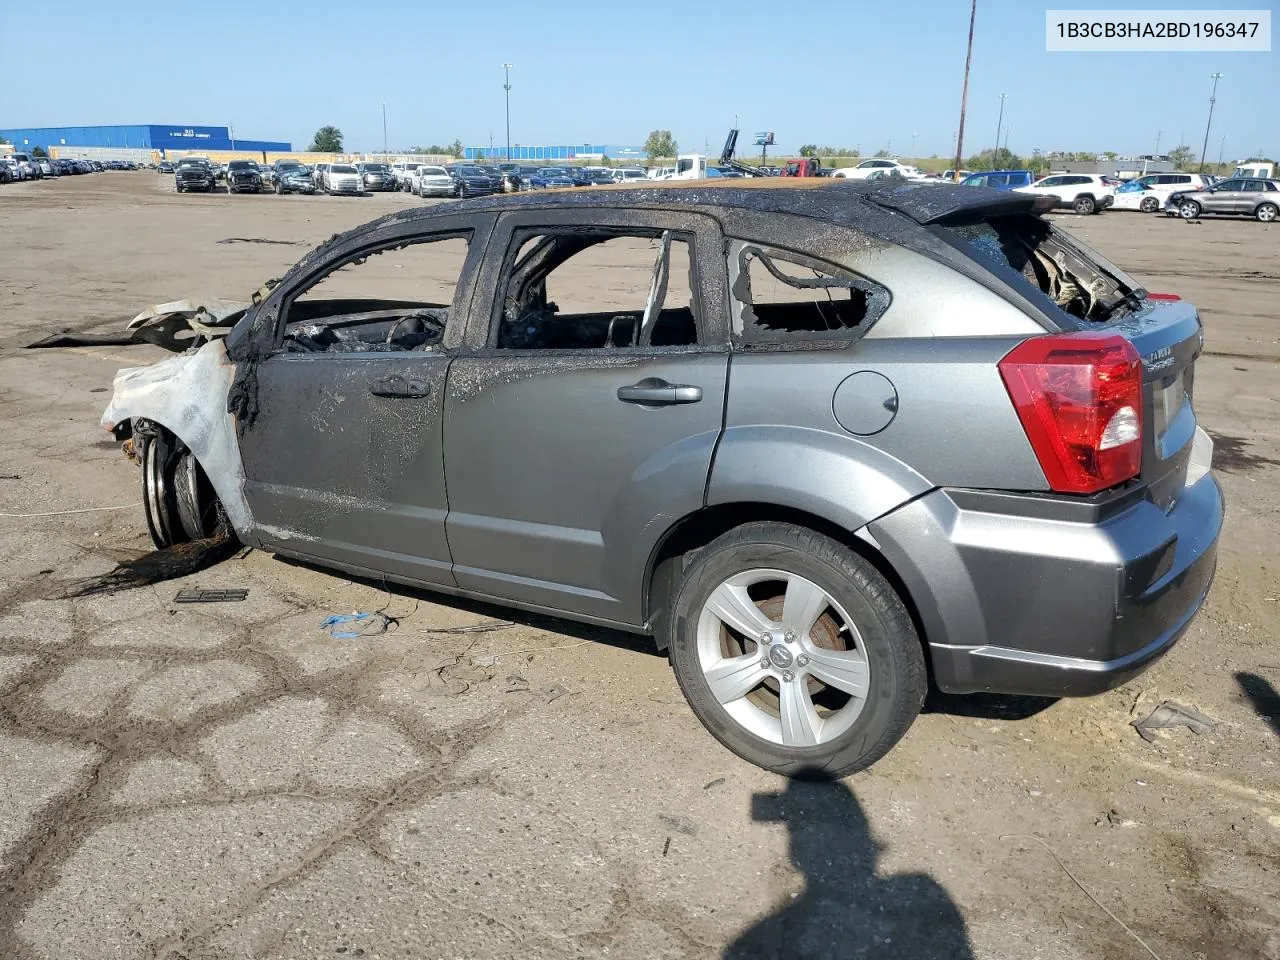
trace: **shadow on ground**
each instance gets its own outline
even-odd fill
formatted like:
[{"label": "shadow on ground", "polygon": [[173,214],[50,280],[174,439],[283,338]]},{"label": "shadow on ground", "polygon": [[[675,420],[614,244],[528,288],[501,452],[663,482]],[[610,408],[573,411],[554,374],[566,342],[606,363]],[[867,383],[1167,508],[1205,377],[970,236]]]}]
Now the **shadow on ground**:
[{"label": "shadow on ground", "polygon": [[860,802],[845,783],[792,780],[781,793],[756,793],[751,800],[754,821],[784,823],[790,834],[790,860],[806,881],[804,892],[740,935],[724,952],[724,960],[747,960],[757,958],[823,958],[827,960],[972,960],[974,953],[959,908],[938,882],[925,873],[881,875],[876,871],[881,848],[872,836]]},{"label": "shadow on ground", "polygon": [[1272,684],[1264,678],[1254,673],[1246,672],[1236,672],[1235,677],[1241,689],[1257,714],[1265,720],[1276,734],[1280,735],[1280,695]]},{"label": "shadow on ground", "polygon": [[[488,620],[507,621],[535,629],[558,633],[579,639],[593,641],[626,650],[665,657],[666,653],[658,651],[651,637],[531,612],[434,591],[428,588],[392,583],[380,577],[365,577],[302,560],[274,555],[278,562],[349,580],[354,583],[386,591],[392,610],[388,611],[407,620],[404,611],[417,602],[430,603],[453,608]],[[415,619],[414,625],[429,632],[429,628],[422,628]]]},{"label": "shadow on ground", "polygon": [[942,693],[932,686],[921,712],[945,714],[954,716],[1013,721],[1029,719],[1054,705],[1058,700],[1053,698],[985,693],[955,695]]}]

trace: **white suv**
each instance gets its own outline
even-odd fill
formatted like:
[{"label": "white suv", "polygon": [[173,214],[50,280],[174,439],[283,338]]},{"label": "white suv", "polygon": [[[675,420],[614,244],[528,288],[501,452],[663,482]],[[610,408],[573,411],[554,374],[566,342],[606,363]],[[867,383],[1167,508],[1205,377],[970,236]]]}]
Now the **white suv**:
[{"label": "white suv", "polygon": [[1014,189],[1018,192],[1052,196],[1057,200],[1057,206],[1071,208],[1078,214],[1086,215],[1100,212],[1114,203],[1115,188],[1107,184],[1102,176],[1094,174],[1059,174],[1046,177],[1029,186]]},{"label": "white suv", "polygon": [[1176,191],[1182,192],[1203,190],[1209,186],[1209,180],[1198,174],[1176,173],[1160,173],[1146,175],[1128,182],[1116,190],[1114,208],[1118,210],[1139,210],[1150,214],[1161,210],[1169,196]]}]

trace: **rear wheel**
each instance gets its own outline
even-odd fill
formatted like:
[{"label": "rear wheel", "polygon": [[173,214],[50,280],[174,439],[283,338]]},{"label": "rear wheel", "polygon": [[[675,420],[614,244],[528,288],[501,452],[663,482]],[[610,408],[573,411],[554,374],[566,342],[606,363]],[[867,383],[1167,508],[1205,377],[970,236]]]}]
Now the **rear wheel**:
[{"label": "rear wheel", "polygon": [[1073,203],[1073,208],[1074,212],[1080,215],[1090,215],[1097,212],[1097,206],[1093,196],[1084,195],[1076,198]]},{"label": "rear wheel", "polygon": [[834,540],[806,529],[781,523],[752,523],[730,531],[699,552],[683,574],[675,594],[668,639],[674,674],[697,717],[716,738],[744,759],[777,773],[808,778],[840,777],[871,765],[899,740],[919,713],[927,687],[922,647],[901,598],[871,563]]},{"label": "rear wheel", "polygon": [[1183,201],[1179,208],[1179,214],[1183,219],[1190,220],[1198,218],[1201,213],[1201,206],[1197,201]]},{"label": "rear wheel", "polygon": [[1160,205],[1158,200],[1153,197],[1147,197],[1142,200],[1140,204],[1140,211],[1147,213],[1153,213],[1157,211]]},{"label": "rear wheel", "polygon": [[1267,203],[1263,203],[1256,209],[1255,214],[1256,218],[1262,222],[1272,222],[1277,219],[1277,215],[1280,211],[1275,204]]}]

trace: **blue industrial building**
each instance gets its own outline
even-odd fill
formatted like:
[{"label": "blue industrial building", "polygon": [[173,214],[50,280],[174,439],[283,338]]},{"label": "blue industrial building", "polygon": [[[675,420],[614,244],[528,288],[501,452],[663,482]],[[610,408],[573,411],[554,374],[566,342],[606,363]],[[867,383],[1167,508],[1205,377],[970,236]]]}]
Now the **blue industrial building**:
[{"label": "blue industrial building", "polygon": [[288,152],[292,150],[291,143],[233,138],[228,127],[173,124],[144,124],[140,125],[55,127],[0,129],[0,135],[20,149],[41,147],[48,151],[61,147],[126,148],[159,150],[162,154],[167,150],[230,150]]},{"label": "blue industrial building", "polygon": [[[615,161],[640,161],[646,157],[643,147],[633,146],[594,144],[577,144],[573,145],[544,145],[540,146],[520,145],[511,146],[510,157],[511,161],[542,161],[588,159],[598,159],[605,156]],[[464,158],[471,160],[507,160],[507,148],[503,146],[464,147]]]}]

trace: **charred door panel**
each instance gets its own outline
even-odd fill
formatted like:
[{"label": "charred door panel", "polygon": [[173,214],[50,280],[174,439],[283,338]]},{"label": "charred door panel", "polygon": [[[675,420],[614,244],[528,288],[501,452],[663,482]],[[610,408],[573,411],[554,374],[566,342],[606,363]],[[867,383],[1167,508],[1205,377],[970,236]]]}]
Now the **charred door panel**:
[{"label": "charred door panel", "polygon": [[678,519],[702,507],[711,458],[722,427],[728,369],[727,283],[720,224],[708,215],[627,209],[553,210],[511,212],[501,216],[490,243],[466,337],[471,352],[454,359],[444,404],[446,475],[449,493],[448,533],[457,586],[474,592],[630,624],[642,623],[641,595],[644,572],[655,543]]},{"label": "charred door panel", "polygon": [[[640,623],[640,581],[653,544],[677,519],[700,508],[724,406],[727,358],[723,353],[669,357],[579,357],[459,358],[453,363],[445,406],[445,437],[450,503],[448,530],[457,585],[465,589],[629,623]],[[656,382],[701,389],[700,400],[659,405],[643,402],[644,390],[663,390]],[[631,386],[641,392],[639,401],[619,398]]]},{"label": "charred door panel", "polygon": [[246,476],[245,490],[264,546],[436,583],[453,586],[444,524],[447,507],[443,475],[441,406],[449,362],[447,355],[365,354],[280,354],[261,363],[257,371],[260,412],[241,440]]}]

